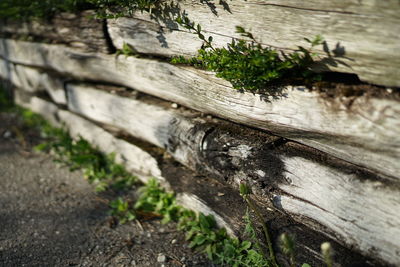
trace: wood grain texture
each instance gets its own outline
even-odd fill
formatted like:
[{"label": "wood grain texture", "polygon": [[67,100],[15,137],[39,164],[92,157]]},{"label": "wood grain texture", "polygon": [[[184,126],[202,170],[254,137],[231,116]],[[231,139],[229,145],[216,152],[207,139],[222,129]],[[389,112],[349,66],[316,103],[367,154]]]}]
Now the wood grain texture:
[{"label": "wood grain texture", "polygon": [[305,4],[300,1],[289,0],[281,1],[264,1],[256,0],[242,1],[200,2],[191,0],[179,1],[178,7],[168,8],[163,12],[150,14],[137,12],[133,19],[108,20],[109,31],[116,46],[121,47],[123,42],[130,44],[141,53],[149,54],[174,55],[194,55],[202,43],[175,22],[174,21],[178,13],[187,13],[190,19],[200,24],[207,35],[211,34],[214,38],[216,47],[223,46],[233,38],[241,37],[235,32],[235,26],[241,26],[253,32],[257,39],[262,43],[285,51],[296,49],[298,45],[307,46],[302,38],[311,38],[320,33],[326,40],[325,48],[319,47],[315,51],[320,54],[321,60],[316,69],[353,73],[357,74],[364,81],[381,85],[392,86],[400,86],[399,74],[400,60],[399,52],[400,46],[400,4],[397,0],[385,1],[344,1],[310,1]]},{"label": "wood grain texture", "polygon": [[211,73],[189,68],[179,67],[153,60],[121,56],[117,57],[98,54],[81,53],[62,46],[31,43],[0,39],[0,56],[15,63],[50,69],[64,75],[69,75],[77,79],[111,83],[125,86],[204,112],[267,131],[318,149],[334,156],[386,175],[391,179],[398,181],[400,169],[398,162],[400,155],[400,118],[396,114],[400,114],[400,104],[395,101],[364,96],[354,99],[350,108],[346,103],[346,99],[323,99],[317,92],[309,91],[302,87],[290,87],[282,88],[282,95],[274,99],[265,100],[262,95],[234,91],[227,82],[217,78]]},{"label": "wood grain texture", "polygon": [[104,28],[104,21],[99,19],[94,19],[95,12],[88,10],[76,14],[66,13],[57,14],[50,21],[36,20],[29,22],[25,22],[9,20],[0,20],[0,35],[12,36],[15,38],[29,39],[30,38],[36,39],[44,42],[53,43],[65,44],[76,49],[87,52],[97,52],[108,53],[113,52],[108,43]]},{"label": "wood grain texture", "polygon": [[47,120],[51,124],[56,127],[60,127],[62,126],[59,121],[57,117],[58,107],[53,103],[49,102],[37,97],[31,97],[31,95],[21,90],[14,90],[14,100],[16,104],[30,110],[43,116],[43,118]]},{"label": "wood grain texture", "polygon": [[[152,178],[156,178],[162,186],[171,190],[172,187],[167,179],[162,176],[162,172],[156,159],[142,149],[121,139],[115,137],[100,127],[89,121],[66,110],[59,110],[57,114],[74,138],[78,138],[80,136],[106,154],[115,153],[116,157],[116,162],[122,164],[131,172],[137,175],[143,183],[147,183]],[[181,193],[178,198],[179,202],[187,208],[209,215],[213,215],[220,227],[226,228],[229,233],[234,236],[234,232],[225,220],[208,206],[205,201],[195,195],[188,193]]]},{"label": "wood grain texture", "polygon": [[[123,164],[129,169],[137,174],[142,181],[146,182],[150,173],[156,175],[161,183],[177,192],[177,199],[181,204],[190,209],[208,214],[214,215],[219,225],[226,227],[229,233],[235,233],[240,235],[244,226],[243,215],[246,208],[237,191],[230,189],[221,183],[188,171],[185,167],[181,167],[169,160],[162,162],[155,158],[159,156],[152,155],[136,145],[115,137],[102,129],[99,125],[68,111],[59,109],[52,104],[37,97],[28,95],[18,90],[17,94],[23,96],[17,99],[19,104],[48,116],[56,118],[66,126],[74,137],[82,136],[105,153],[116,153],[118,162]],[[286,233],[296,237],[297,262],[307,262],[315,266],[323,265],[323,261],[319,254],[319,245],[329,240],[338,256],[334,258],[337,266],[349,266],[360,264],[364,266],[369,266],[365,260],[354,252],[347,250],[325,235],[294,221],[288,216],[264,207],[263,212],[270,223],[273,239],[277,242],[281,233]],[[284,255],[277,249],[277,256],[281,263],[287,263]]]},{"label": "wood grain texture", "polygon": [[[147,152],[136,146],[121,139],[115,137],[111,134],[95,124],[81,117],[66,110],[60,109],[52,103],[35,96],[28,95],[16,89],[16,103],[41,115],[50,121],[54,126],[61,127],[65,127],[73,138],[83,138],[102,152],[108,154],[114,153],[116,162],[125,166],[128,171],[136,175],[143,183],[147,183],[151,178],[156,178],[162,186],[170,190],[174,189],[166,178],[163,177],[160,167],[156,159]],[[179,203],[187,208],[204,214],[213,216],[220,227],[224,227],[230,235],[234,236],[238,229],[232,230],[232,226],[222,217],[217,213],[207,204],[207,200],[203,199],[189,191],[185,192],[180,192],[177,198]],[[232,218],[233,220],[238,218]]]},{"label": "wood grain texture", "polygon": [[[260,134],[235,134],[233,128],[225,129],[222,122],[218,121],[211,122],[182,113],[132,99],[118,96],[80,85],[67,85],[68,105],[70,110],[96,121],[119,127],[136,137],[166,149],[179,162],[198,172],[203,172],[227,182],[236,189],[243,180],[250,183],[256,195],[263,204],[267,206],[271,197],[275,207],[298,217],[301,222],[317,230],[327,233],[333,238],[368,255],[373,251],[374,256],[395,265],[400,263],[400,243],[397,237],[400,236],[400,185],[391,183],[367,171],[350,164],[290,142],[286,143],[276,137]],[[324,227],[315,227],[315,222]]]},{"label": "wood grain texture", "polygon": [[0,58],[0,78],[6,80],[7,80],[17,87],[32,93],[41,92],[46,91],[53,101],[58,104],[67,104],[66,95],[65,93],[63,80],[40,70],[21,65],[16,65]]}]

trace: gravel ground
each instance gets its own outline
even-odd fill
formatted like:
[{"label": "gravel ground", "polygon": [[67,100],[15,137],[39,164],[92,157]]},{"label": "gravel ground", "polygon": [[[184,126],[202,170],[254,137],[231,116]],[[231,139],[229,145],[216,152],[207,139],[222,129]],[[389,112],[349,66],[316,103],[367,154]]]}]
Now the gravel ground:
[{"label": "gravel ground", "polygon": [[57,165],[49,155],[40,154],[32,152],[32,146],[40,141],[39,135],[32,129],[24,127],[15,113],[0,113],[0,266],[193,266],[213,266],[205,257],[194,252],[187,247],[183,233],[177,231],[174,224],[163,225],[157,220],[134,222],[123,225],[115,225],[107,212],[110,195],[94,193],[93,188],[84,180],[81,172],[70,172],[68,168]]}]

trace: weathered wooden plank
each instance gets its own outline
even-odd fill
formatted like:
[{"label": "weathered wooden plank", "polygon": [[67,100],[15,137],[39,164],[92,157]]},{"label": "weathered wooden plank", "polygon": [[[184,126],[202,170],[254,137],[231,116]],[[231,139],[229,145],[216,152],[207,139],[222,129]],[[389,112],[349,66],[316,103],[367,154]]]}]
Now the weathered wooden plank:
[{"label": "weathered wooden plank", "polygon": [[[114,153],[116,162],[124,165],[127,170],[135,174],[142,182],[147,183],[150,178],[155,178],[165,187],[170,190],[175,189],[163,175],[157,160],[147,152],[136,146],[121,139],[116,138],[111,134],[95,124],[66,110],[59,109],[53,104],[35,96],[29,96],[16,89],[16,103],[37,113],[42,115],[54,125],[58,127],[65,126],[73,138],[83,138],[101,151],[107,154]],[[207,204],[207,201],[195,195],[189,190],[186,192],[180,192],[178,199],[184,207],[200,212],[206,215],[213,215],[220,227],[226,228],[229,234],[234,236],[238,229],[232,230],[232,225],[230,224]],[[232,218],[233,221],[238,218]],[[185,182],[190,184],[190,181]]]},{"label": "weathered wooden plank", "polygon": [[43,42],[65,44],[71,47],[87,52],[99,52],[108,53],[113,52],[108,42],[104,29],[104,21],[99,19],[94,19],[95,12],[88,10],[74,14],[70,13],[63,13],[55,15],[51,20],[35,20],[28,22],[9,20],[0,20],[0,35],[12,36],[15,38],[31,38],[43,41]]},{"label": "weathered wooden plank", "polygon": [[317,92],[309,91],[303,87],[287,87],[282,89],[282,96],[276,99],[265,100],[261,94],[241,93],[232,89],[226,81],[216,78],[210,73],[186,67],[179,67],[153,60],[120,56],[116,59],[112,56],[82,53],[60,46],[22,42],[0,39],[0,56],[16,63],[51,69],[59,73],[72,76],[77,79],[111,83],[126,86],[191,108],[236,122],[262,129],[315,148],[345,160],[384,174],[395,180],[399,180],[400,167],[398,160],[400,156],[400,120],[399,116],[400,106],[397,101],[364,96],[353,99],[350,107],[346,104],[346,98],[334,99],[323,99]]},{"label": "weathered wooden plank", "polygon": [[261,0],[253,2],[262,5],[279,5],[290,8],[306,9],[309,10],[344,13],[360,15],[371,15],[383,17],[388,16],[393,17],[400,18],[400,14],[396,10],[399,6],[399,2],[396,0],[381,1],[367,0],[362,1],[354,0],[339,0],[327,2],[323,2],[316,0],[310,0],[305,3],[295,0],[287,0],[283,1],[279,0],[270,0],[266,2]]},{"label": "weathered wooden plank", "polygon": [[7,80],[17,87],[32,93],[36,92],[45,91],[49,94],[53,101],[59,104],[67,104],[65,91],[64,90],[64,84],[62,80],[46,73],[41,70],[20,65],[16,65],[0,58],[0,78],[6,80]]},{"label": "weathered wooden plank", "polygon": [[[306,4],[299,1],[288,0],[282,1],[262,1],[258,0],[240,1],[223,1],[219,3],[201,3],[197,1],[186,0],[178,2],[178,6],[160,13],[155,12],[151,15],[145,13],[137,12],[132,20],[124,18],[108,21],[109,32],[117,47],[121,47],[123,42],[130,44],[141,53],[170,55],[183,54],[195,54],[202,44],[173,21],[177,13],[186,12],[191,19],[201,25],[204,31],[214,37],[216,46],[224,46],[233,37],[240,37],[235,31],[235,26],[239,25],[252,31],[261,43],[285,50],[294,50],[299,45],[307,46],[303,38],[312,38],[319,33],[326,39],[326,45],[316,49],[322,60],[318,66],[319,70],[330,70],[358,74],[361,80],[377,84],[389,86],[400,86],[399,74],[400,60],[400,55],[394,51],[400,50],[400,4],[397,0],[385,1],[343,1],[311,1]],[[158,22],[162,27],[157,26],[154,21]]]},{"label": "weathered wooden plank", "polygon": [[20,90],[14,90],[14,100],[16,104],[31,110],[36,113],[40,114],[48,121],[53,125],[57,127],[62,127],[58,119],[56,114],[59,108],[54,104],[36,97],[32,97],[27,93]]},{"label": "weathered wooden plank", "polygon": [[174,110],[169,110],[156,105],[118,96],[84,86],[69,84],[67,88],[69,109],[93,120],[119,127],[136,137],[165,149],[172,154],[174,158],[183,164],[199,172],[204,172],[227,182],[236,188],[242,180],[251,183],[253,190],[262,202],[268,206],[268,200],[271,196],[275,207],[300,217],[301,222],[315,228],[315,221],[327,228],[316,229],[329,233],[331,237],[352,247],[367,255],[374,250],[374,256],[392,264],[400,264],[400,241],[395,237],[400,236],[400,188],[399,183],[390,183],[384,179],[358,167],[336,159],[317,151],[311,151],[306,147],[292,143],[283,144],[281,139],[249,130],[243,132],[216,120],[211,122]]},{"label": "weathered wooden plank", "polygon": [[[151,155],[135,145],[116,138],[102,129],[97,125],[70,112],[58,109],[52,104],[39,98],[25,95],[18,90],[17,95],[24,95],[18,99],[18,103],[42,113],[42,115],[49,115],[60,120],[69,130],[74,137],[82,136],[105,153],[116,153],[116,159],[130,170],[137,174],[142,181],[147,181],[149,175],[155,175],[163,185],[173,189],[177,194],[178,201],[187,208],[207,214],[213,214],[220,225],[226,227],[229,233],[240,233],[244,223],[242,216],[246,208],[237,191],[230,189],[218,182],[191,172],[182,166],[178,166],[172,159],[159,161],[154,158],[158,155]],[[354,251],[350,252],[326,236],[294,221],[288,216],[284,216],[267,208],[266,217],[271,221],[270,226],[273,233],[273,239],[277,242],[279,235],[284,232],[296,237],[297,262],[307,262],[315,266],[323,265],[323,261],[319,253],[319,245],[323,242],[330,241],[336,253],[335,261],[338,266],[350,266],[356,264],[368,265],[365,259],[359,257]],[[288,264],[281,252],[277,250],[277,255],[281,262]]]}]

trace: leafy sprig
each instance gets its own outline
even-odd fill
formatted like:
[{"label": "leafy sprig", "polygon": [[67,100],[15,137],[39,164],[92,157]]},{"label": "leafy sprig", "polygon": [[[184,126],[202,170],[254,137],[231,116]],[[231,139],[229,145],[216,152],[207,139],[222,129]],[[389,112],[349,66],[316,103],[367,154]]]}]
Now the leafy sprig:
[{"label": "leafy sprig", "polygon": [[318,35],[312,40],[304,39],[311,44],[309,49],[299,46],[297,50],[288,54],[278,51],[270,47],[266,47],[261,45],[250,32],[246,31],[243,27],[237,26],[235,31],[251,41],[233,39],[226,47],[220,48],[215,48],[212,43],[213,39],[212,36],[206,38],[202,32],[201,26],[191,21],[185,14],[177,18],[176,22],[196,35],[203,41],[203,45],[198,51],[198,55],[188,59],[181,56],[175,57],[170,61],[174,64],[186,64],[216,72],[216,76],[228,80],[235,89],[254,91],[260,91],[268,93],[265,89],[272,84],[276,84],[284,80],[317,79],[319,75],[315,75],[310,69],[314,61],[315,54],[311,53],[311,48],[322,43],[324,39]]},{"label": "leafy sprig", "polygon": [[218,228],[216,221],[211,215],[197,214],[178,205],[174,194],[164,190],[155,179],[152,179],[139,190],[140,195],[134,206],[118,197],[111,205],[113,209],[112,214],[116,218],[122,223],[141,218],[136,214],[149,213],[154,213],[159,216],[163,217],[162,223],[173,221],[178,222],[178,229],[186,232],[186,240],[190,242],[189,247],[205,253],[213,261],[218,264],[230,266],[244,266],[267,267],[271,266],[269,261],[266,260],[253,243],[247,240],[242,241],[236,238],[230,238],[224,228]]}]

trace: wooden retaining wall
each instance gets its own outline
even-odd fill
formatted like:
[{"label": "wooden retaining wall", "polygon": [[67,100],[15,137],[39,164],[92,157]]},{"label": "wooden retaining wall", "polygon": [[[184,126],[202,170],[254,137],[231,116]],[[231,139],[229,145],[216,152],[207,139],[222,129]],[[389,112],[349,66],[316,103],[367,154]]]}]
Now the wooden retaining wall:
[{"label": "wooden retaining wall", "polygon": [[[337,1],[333,3],[286,1],[260,1],[251,0],[214,3],[187,1],[169,7],[162,12],[156,10],[151,14],[137,12],[132,18],[96,20],[87,17],[94,12],[86,11],[80,14],[60,14],[50,23],[36,22],[32,24],[8,21],[0,22],[0,78],[9,81],[16,87],[15,98],[18,103],[43,115],[56,125],[64,124],[74,136],[82,136],[106,153],[115,152],[119,161],[145,181],[150,177],[156,177],[167,187],[177,192],[181,201],[191,208],[215,215],[220,225],[226,227],[232,235],[240,233],[245,206],[237,191],[240,182],[250,183],[257,202],[274,232],[275,241],[281,232],[288,232],[296,236],[299,249],[298,260],[320,266],[319,244],[328,239],[335,247],[337,264],[344,266],[353,264],[400,265],[400,106],[398,94],[400,61],[399,57],[400,15],[399,1]],[[189,67],[170,65],[166,58],[173,55],[194,55],[201,44],[192,33],[187,32],[174,22],[174,16],[184,11],[214,37],[217,47],[238,36],[233,32],[236,24],[252,30],[261,42],[285,50],[295,49],[304,37],[322,34],[327,41],[319,53],[321,60],[316,68],[357,74],[361,80],[379,85],[384,94],[365,94],[335,97],[301,86],[283,86],[278,97],[235,91],[230,84],[211,73]],[[124,43],[130,44],[141,57],[133,57],[111,54]]]}]

